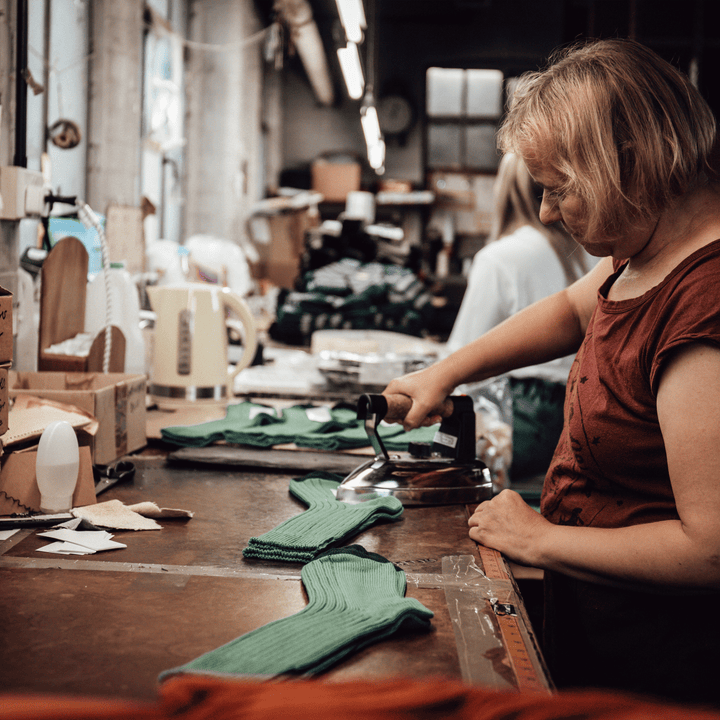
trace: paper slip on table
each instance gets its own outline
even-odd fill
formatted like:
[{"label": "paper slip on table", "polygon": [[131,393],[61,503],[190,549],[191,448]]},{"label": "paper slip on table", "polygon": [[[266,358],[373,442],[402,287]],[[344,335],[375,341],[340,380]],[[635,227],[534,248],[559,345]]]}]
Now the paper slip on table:
[{"label": "paper slip on table", "polygon": [[[193,519],[161,521],[162,531],[114,531],[114,538],[128,547],[87,556],[70,557],[37,552],[46,543],[33,529],[22,530],[0,545],[0,613],[3,618],[4,659],[0,666],[0,686],[22,692],[62,692],[144,699],[155,699],[158,675],[272,621],[298,613],[308,602],[300,578],[301,565],[243,559],[242,552],[250,537],[259,536],[305,508],[288,493],[288,481],[299,473],[240,470],[230,467],[169,463],[163,458],[133,456],[136,468],[134,483],[112,486],[100,500],[118,499],[127,505],[147,500],[162,506],[194,511]],[[546,693],[553,692],[521,595],[504,559],[497,552],[479,548],[467,535],[468,508],[463,505],[406,507],[401,521],[373,526],[350,540],[394,562],[407,573],[407,593],[434,612],[431,631],[403,630],[344,659],[325,673],[327,679],[378,679],[398,675],[411,678],[446,677],[501,690],[520,689]]]}]

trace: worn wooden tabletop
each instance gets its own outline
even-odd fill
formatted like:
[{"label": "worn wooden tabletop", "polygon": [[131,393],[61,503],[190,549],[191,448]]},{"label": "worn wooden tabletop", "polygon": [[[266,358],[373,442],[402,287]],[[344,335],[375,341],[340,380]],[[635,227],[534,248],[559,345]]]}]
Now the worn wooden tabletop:
[{"label": "worn wooden tabletop", "polygon": [[[137,471],[133,483],[115,486],[99,497],[99,501],[118,499],[127,504],[150,500],[160,506],[193,511],[191,520],[164,520],[160,531],[115,531],[115,538],[128,548],[85,556],[71,557],[37,552],[48,541],[25,529],[0,545],[0,614],[3,618],[0,688],[31,692],[64,692],[137,698],[155,698],[158,673],[188,661],[266,623],[301,611],[307,600],[300,578],[300,564],[245,560],[241,554],[250,537],[261,535],[305,508],[288,493],[288,482],[295,474],[169,463],[164,458],[136,457]],[[391,560],[408,573],[407,595],[416,598],[435,613],[430,632],[404,630],[345,659],[325,674],[331,679],[376,678],[391,676],[460,678],[467,675],[466,662],[458,651],[458,619],[449,606],[443,581],[443,556],[465,556],[482,566],[478,548],[467,536],[468,508],[460,506],[406,507],[401,522],[375,525],[351,540]],[[494,651],[486,651],[485,666],[476,669],[483,684],[501,689],[518,686],[502,635],[497,630]],[[522,612],[518,616],[526,639],[535,640]],[[549,687],[549,681],[541,676],[541,685]]]}]

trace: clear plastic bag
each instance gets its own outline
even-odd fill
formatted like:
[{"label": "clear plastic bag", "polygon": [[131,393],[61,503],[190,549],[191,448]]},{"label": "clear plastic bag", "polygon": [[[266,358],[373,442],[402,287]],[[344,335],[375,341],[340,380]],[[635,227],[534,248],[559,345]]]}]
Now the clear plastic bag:
[{"label": "clear plastic bag", "polygon": [[476,457],[487,464],[492,476],[494,493],[497,493],[510,486],[510,477],[509,473],[513,455],[512,437],[513,419],[513,407],[510,383],[508,377],[497,377],[482,382],[467,384],[458,387],[456,392],[470,396],[473,401],[476,418]]}]

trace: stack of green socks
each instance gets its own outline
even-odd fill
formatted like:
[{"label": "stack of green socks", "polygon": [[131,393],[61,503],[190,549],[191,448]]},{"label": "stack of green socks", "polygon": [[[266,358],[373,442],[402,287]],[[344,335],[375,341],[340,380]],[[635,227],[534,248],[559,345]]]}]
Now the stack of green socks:
[{"label": "stack of green socks", "polygon": [[163,439],[174,444],[187,447],[203,447],[218,441],[226,440],[227,433],[232,431],[239,432],[244,429],[282,422],[281,413],[272,407],[249,402],[228,405],[225,418],[186,426],[170,426],[161,429],[161,434]]},{"label": "stack of green socks", "polygon": [[[263,448],[293,442],[299,437],[316,434],[333,433],[360,426],[355,408],[340,404],[333,407],[318,407],[308,404],[294,406],[281,410],[251,402],[228,405],[225,418],[188,426],[172,426],[161,429],[163,439],[174,444],[190,447],[202,447],[218,441]],[[365,445],[370,444],[366,437]]]},{"label": "stack of green socks", "polygon": [[285,521],[262,536],[250,538],[248,546],[243,550],[244,557],[269,560],[306,563],[331,546],[338,545],[380,520],[399,520],[403,511],[402,503],[395,497],[389,496],[368,495],[369,499],[358,504],[348,504],[337,500],[334,492],[342,478],[340,475],[318,471],[304,477],[290,481],[290,493],[309,506],[306,511]]},{"label": "stack of green socks", "polygon": [[[293,442],[299,447],[333,451],[367,447],[371,444],[363,421],[359,419],[355,408],[341,404],[330,407],[325,406],[299,405],[280,410],[261,404],[246,401],[228,406],[225,418],[187,426],[170,426],[161,429],[162,439],[177,445],[187,447],[203,447],[219,441],[262,448]],[[406,451],[410,441],[432,442],[438,426],[422,427],[405,432],[401,425],[380,423],[377,430],[388,451]]]},{"label": "stack of green socks", "polygon": [[[295,438],[294,442],[299,447],[333,451],[367,447],[371,444],[363,421],[357,420],[356,425],[337,430],[321,432],[312,432]],[[409,442],[432,442],[440,425],[416,428],[406,432],[400,424],[381,424],[377,428],[377,433],[388,451],[407,451]]]},{"label": "stack of green socks", "polygon": [[404,572],[381,556],[367,551],[358,544],[329,550],[302,568],[301,575],[308,597],[308,605],[295,615],[272,622],[246,634],[179,667],[162,673],[160,680],[180,673],[250,675],[274,676],[287,673],[312,674],[322,672],[349,654],[392,634],[405,622],[423,629],[429,628],[433,613],[414,598],[405,598],[406,580]]}]

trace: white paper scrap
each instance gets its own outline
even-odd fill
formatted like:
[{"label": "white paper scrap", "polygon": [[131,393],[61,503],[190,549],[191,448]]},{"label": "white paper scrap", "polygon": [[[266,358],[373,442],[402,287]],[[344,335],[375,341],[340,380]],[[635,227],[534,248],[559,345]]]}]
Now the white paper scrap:
[{"label": "white paper scrap", "polygon": [[40,552],[47,552],[66,555],[78,555],[95,554],[94,550],[67,542],[56,542],[37,549]]},{"label": "white paper scrap", "polygon": [[71,543],[88,549],[95,552],[123,548],[128,547],[121,543],[111,540],[113,534],[103,531],[81,531],[65,529],[57,529],[37,534],[38,536]]},{"label": "white paper scrap", "polygon": [[0,542],[8,539],[13,535],[19,531],[19,528],[15,529],[12,529],[0,531]]}]

